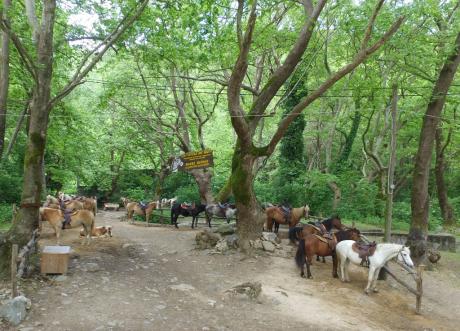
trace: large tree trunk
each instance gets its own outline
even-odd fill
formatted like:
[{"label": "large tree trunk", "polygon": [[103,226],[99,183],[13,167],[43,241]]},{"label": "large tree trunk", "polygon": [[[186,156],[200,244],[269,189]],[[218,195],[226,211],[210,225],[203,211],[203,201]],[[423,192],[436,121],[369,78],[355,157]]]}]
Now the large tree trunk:
[{"label": "large tree trunk", "polygon": [[441,211],[442,217],[444,221],[444,227],[451,227],[455,225],[455,221],[453,209],[448,200],[448,196],[444,178],[444,172],[446,168],[444,153],[445,149],[450,141],[450,133],[446,143],[447,144],[442,145],[442,128],[438,127],[435,134],[436,144],[436,159],[435,172],[437,192],[439,204]]},{"label": "large tree trunk", "polygon": [[447,58],[440,72],[432,93],[423,121],[420,137],[418,150],[414,169],[411,204],[412,217],[411,218],[411,226],[408,238],[408,243],[411,247],[413,255],[417,262],[423,257],[426,251],[429,215],[429,197],[428,188],[430,167],[436,130],[439,124],[439,119],[446,100],[446,95],[451,85],[460,61],[460,31],[455,42],[455,47],[452,54]]},{"label": "large tree trunk", "polygon": [[46,141],[46,136],[50,110],[49,106],[51,89],[53,43],[53,30],[54,26],[56,5],[55,1],[45,1],[43,9],[42,23],[40,27],[40,36],[37,47],[37,60],[38,64],[37,73],[37,83],[34,88],[30,108],[30,123],[24,162],[23,188],[21,199],[21,208],[20,212],[7,236],[7,242],[2,246],[0,252],[1,260],[0,270],[7,270],[10,253],[10,249],[12,243],[16,243],[22,246],[28,242],[33,232],[38,226],[38,211],[42,189],[43,159]]},{"label": "large tree trunk", "polygon": [[210,169],[196,169],[189,172],[193,175],[198,186],[200,197],[201,203],[204,204],[209,204],[214,202],[214,200],[211,189],[211,183],[212,173],[208,170]]},{"label": "large tree trunk", "polygon": [[[8,92],[9,84],[9,37],[7,33],[3,31],[1,34],[2,42],[1,41],[0,76],[0,159],[3,153],[4,147],[4,142],[6,127],[7,103]],[[5,20],[8,21],[7,16],[7,12],[11,4],[11,0],[3,0],[3,12],[2,14]]]},{"label": "large tree trunk", "polygon": [[216,196],[215,200],[219,202],[223,202],[227,200],[231,195],[232,193],[231,176],[230,176],[223,187],[221,188],[219,192]]},{"label": "large tree trunk", "polygon": [[247,252],[251,251],[250,241],[259,238],[265,221],[265,217],[257,201],[253,187],[253,168],[256,157],[244,152],[239,149],[234,154],[232,161],[232,177],[231,179],[232,189],[236,202],[236,206],[238,211],[237,218],[237,229],[240,240],[239,244],[242,251]]}]

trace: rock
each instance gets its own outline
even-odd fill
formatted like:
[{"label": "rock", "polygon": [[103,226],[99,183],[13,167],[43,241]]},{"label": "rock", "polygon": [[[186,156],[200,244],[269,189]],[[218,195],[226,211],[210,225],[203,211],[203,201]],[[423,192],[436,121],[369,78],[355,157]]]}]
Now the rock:
[{"label": "rock", "polygon": [[69,276],[63,275],[58,275],[60,276],[56,276],[54,279],[54,281],[59,282],[63,282],[67,281],[68,277]]},{"label": "rock", "polygon": [[278,244],[282,242],[281,241],[277,236],[275,233],[271,232],[263,232],[262,234],[262,238],[261,238],[263,241],[267,241]]},{"label": "rock", "polygon": [[275,246],[272,242],[268,241],[262,241],[262,245],[264,250],[268,252],[274,252],[275,250]]},{"label": "rock", "polygon": [[214,308],[215,307],[216,307],[217,302],[214,300],[208,300],[208,305]]},{"label": "rock", "polygon": [[122,245],[123,250],[124,249],[129,247],[133,245],[126,243]]},{"label": "rock", "polygon": [[250,240],[250,244],[254,249],[258,249],[263,250],[262,240],[258,239],[255,240],[251,241]]},{"label": "rock", "polygon": [[225,224],[223,224],[219,225],[215,231],[215,232],[220,234],[223,235],[230,235],[235,233],[235,230],[232,225],[223,223]]},{"label": "rock", "polygon": [[221,237],[218,233],[214,233],[207,229],[206,229],[197,233],[195,239],[197,248],[200,249],[204,249],[213,248],[221,238]]},{"label": "rock", "polygon": [[226,239],[222,239],[216,244],[215,248],[217,251],[222,252],[222,253],[227,251],[229,248]]},{"label": "rock", "polygon": [[168,287],[172,290],[183,291],[191,291],[196,289],[192,286],[193,285],[187,284],[181,283],[183,284],[173,285],[172,285]]},{"label": "rock", "polygon": [[17,325],[21,323],[24,319],[26,315],[26,309],[30,309],[31,305],[31,301],[27,298],[23,296],[19,296],[12,299],[8,300],[5,304],[0,307],[0,318],[4,318],[7,321],[13,325]]},{"label": "rock", "polygon": [[85,267],[85,271],[88,272],[97,272],[102,270],[97,263],[89,262],[91,263],[86,263]]},{"label": "rock", "polygon": [[231,234],[233,235],[226,236],[227,246],[232,249],[236,249],[238,248],[238,244],[239,238],[237,234]]},{"label": "rock", "polygon": [[247,282],[236,286],[226,291],[227,293],[240,294],[246,295],[248,297],[253,300],[257,299],[260,295],[262,291],[262,284],[259,282]]}]

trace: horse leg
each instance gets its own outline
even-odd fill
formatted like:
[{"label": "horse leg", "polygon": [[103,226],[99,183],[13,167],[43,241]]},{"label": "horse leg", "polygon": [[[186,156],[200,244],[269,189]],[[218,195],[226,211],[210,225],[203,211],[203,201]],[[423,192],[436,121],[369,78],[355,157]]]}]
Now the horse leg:
[{"label": "horse leg", "polygon": [[374,278],[372,283],[371,288],[374,293],[378,293],[379,291],[376,286],[377,284],[378,276],[380,272],[381,268],[377,268],[374,274]]},{"label": "horse leg", "polygon": [[275,228],[274,233],[278,233],[279,229],[279,225],[280,226],[278,222],[275,221],[274,226],[275,224]]},{"label": "horse leg", "polygon": [[322,263],[326,263],[325,258],[323,255],[322,259]]},{"label": "horse leg", "polygon": [[374,279],[375,271],[376,271],[375,267],[371,266],[369,268],[368,281],[367,285],[364,291],[365,291],[366,294],[369,294],[371,287],[372,284]]},{"label": "horse leg", "polygon": [[346,264],[344,257],[342,256],[340,256],[339,263],[340,274],[340,278],[342,282],[345,282],[345,262]]},{"label": "horse leg", "polygon": [[345,273],[345,282],[350,282],[349,274],[349,270],[350,260],[347,258],[346,257],[344,269]]},{"label": "horse leg", "polygon": [[307,262],[306,260],[307,268],[307,276],[310,280],[311,279],[313,278],[310,270],[310,266],[312,263],[312,255],[309,255],[307,252]]},{"label": "horse leg", "polygon": [[[332,252],[333,265],[333,269],[332,274],[333,278],[338,278],[337,267],[337,255],[335,251]],[[324,257],[323,258],[324,260]]]}]

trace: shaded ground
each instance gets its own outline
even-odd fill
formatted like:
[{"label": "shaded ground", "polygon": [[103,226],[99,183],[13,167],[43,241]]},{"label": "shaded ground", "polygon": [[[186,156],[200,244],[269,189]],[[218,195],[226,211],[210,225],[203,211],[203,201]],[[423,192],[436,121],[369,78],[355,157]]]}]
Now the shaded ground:
[{"label": "shaded ground", "polygon": [[[33,304],[27,320],[20,326],[26,330],[309,330],[422,330],[428,328],[439,330],[455,330],[460,322],[458,307],[460,300],[460,260],[457,255],[442,256],[438,270],[425,273],[424,287],[423,316],[415,316],[415,297],[392,281],[380,282],[380,293],[368,296],[363,293],[366,281],[366,270],[355,268],[350,274],[352,282],[346,285],[331,277],[331,262],[315,264],[312,270],[314,280],[301,279],[292,259],[267,255],[263,252],[254,258],[245,258],[237,252],[224,256],[194,249],[194,237],[197,232],[185,227],[177,230],[169,226],[147,228],[118,221],[123,212],[101,212],[97,217],[98,225],[114,225],[114,238],[96,238],[90,246],[81,246],[77,230],[65,230],[63,242],[74,248],[68,278],[61,282],[53,281],[46,278],[29,280],[22,284],[22,288]],[[258,303],[245,298],[230,296],[224,292],[233,286],[248,281],[261,281],[263,294]],[[49,227],[42,236],[41,245],[56,243]]]}]

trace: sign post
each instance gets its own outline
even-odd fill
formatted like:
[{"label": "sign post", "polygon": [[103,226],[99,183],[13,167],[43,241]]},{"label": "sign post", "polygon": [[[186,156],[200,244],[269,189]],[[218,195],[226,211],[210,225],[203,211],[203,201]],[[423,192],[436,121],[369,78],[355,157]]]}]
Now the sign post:
[{"label": "sign post", "polygon": [[178,170],[185,171],[207,168],[213,166],[213,157],[212,150],[206,149],[208,150],[204,150],[186,153],[180,156],[174,157],[171,162],[171,168],[172,172],[177,172]]}]

